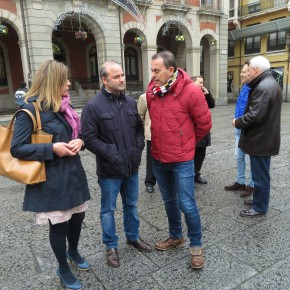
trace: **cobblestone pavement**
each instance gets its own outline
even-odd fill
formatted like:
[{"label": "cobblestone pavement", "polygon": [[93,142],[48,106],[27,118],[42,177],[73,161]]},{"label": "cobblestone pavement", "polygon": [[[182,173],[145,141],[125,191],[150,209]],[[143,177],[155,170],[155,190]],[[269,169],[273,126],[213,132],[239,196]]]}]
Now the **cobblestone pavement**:
[{"label": "cobblestone pavement", "polygon": [[[100,203],[100,192],[95,174],[95,157],[87,151],[81,154],[88,179],[92,197],[83,228],[80,245],[81,252],[93,266],[89,272],[80,272],[74,267],[72,268],[83,284],[83,289],[203,289],[290,289],[290,196],[289,191],[290,103],[283,103],[281,153],[272,159],[271,172],[271,196],[269,213],[265,216],[248,219],[239,216],[239,211],[244,208],[243,200],[238,193],[224,191],[224,186],[235,181],[236,165],[234,154],[234,130],[231,124],[234,108],[233,104],[217,107],[212,110],[213,121],[212,138],[212,146],[208,147],[207,154],[201,174],[209,181],[208,185],[196,185],[195,192],[202,220],[206,264],[203,270],[195,271],[189,266],[190,258],[188,246],[163,252],[140,253],[127,245],[123,231],[121,203],[119,199],[116,213],[117,229],[119,236],[119,251],[121,266],[115,270],[107,266],[104,253],[105,248],[101,240],[101,228],[99,219]],[[35,226],[33,214],[21,211],[24,186],[0,176],[0,290],[37,289],[63,289],[55,275],[56,262],[48,241],[48,226]],[[140,230],[141,235],[146,241],[153,243],[167,237],[167,220],[158,188],[151,194],[146,193],[144,187],[145,165],[145,151],[144,151],[140,173],[140,187],[139,210],[141,223]],[[6,120],[2,115],[0,122]],[[186,236],[186,228],[184,224],[184,233]]]}]

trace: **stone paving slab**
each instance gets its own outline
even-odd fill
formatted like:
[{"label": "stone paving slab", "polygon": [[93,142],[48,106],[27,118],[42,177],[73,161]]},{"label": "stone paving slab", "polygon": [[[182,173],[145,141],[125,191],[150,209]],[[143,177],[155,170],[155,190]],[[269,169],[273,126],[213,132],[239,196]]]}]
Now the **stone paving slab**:
[{"label": "stone paving slab", "polygon": [[[88,150],[80,153],[87,176],[92,198],[84,223],[80,244],[80,251],[93,266],[89,272],[80,272],[72,265],[73,271],[84,285],[83,289],[102,290],[117,289],[147,290],[206,289],[251,289],[256,290],[273,289],[286,290],[290,289],[290,193],[289,168],[290,136],[289,132],[290,116],[290,103],[283,103],[282,114],[282,134],[280,155],[272,158],[271,171],[271,196],[269,213],[264,217],[246,219],[239,216],[240,210],[244,208],[243,201],[238,192],[226,192],[223,187],[235,181],[236,169],[236,161],[234,155],[235,136],[231,122],[234,110],[234,105],[216,107],[212,112],[213,121],[212,138],[212,146],[207,148],[207,154],[201,173],[209,181],[207,185],[195,185],[195,194],[202,221],[206,265],[203,270],[196,271],[191,268],[187,241],[184,247],[163,252],[155,250],[151,253],[141,253],[126,244],[126,239],[123,231],[122,206],[120,198],[117,203],[116,220],[119,239],[119,252],[122,265],[117,269],[110,268],[106,263],[104,245],[102,244],[100,218],[100,191],[96,177],[95,158]],[[48,241],[48,227],[35,225],[34,214],[22,212],[24,186],[0,176],[0,290],[18,290],[35,289],[39,290],[64,289],[55,274],[56,262]],[[168,236],[167,220],[162,200],[157,185],[153,194],[146,193],[144,184],[146,159],[145,148],[142,158],[139,183],[140,193],[139,200],[140,234],[144,239],[152,244]],[[186,237],[186,229],[184,221],[183,232]],[[4,120],[11,119],[8,114]],[[0,122],[5,122],[1,115]]]}]

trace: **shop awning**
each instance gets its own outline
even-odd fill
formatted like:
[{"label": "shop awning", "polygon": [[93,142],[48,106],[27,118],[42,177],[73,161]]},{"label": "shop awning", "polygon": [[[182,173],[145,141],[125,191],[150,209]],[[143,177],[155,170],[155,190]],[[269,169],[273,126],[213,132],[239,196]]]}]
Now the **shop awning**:
[{"label": "shop awning", "polygon": [[262,35],[275,32],[284,31],[290,30],[290,17],[285,18],[271,21],[270,21],[266,23],[259,24],[248,27],[230,31],[228,33],[228,40],[237,40],[255,36],[260,35]]}]

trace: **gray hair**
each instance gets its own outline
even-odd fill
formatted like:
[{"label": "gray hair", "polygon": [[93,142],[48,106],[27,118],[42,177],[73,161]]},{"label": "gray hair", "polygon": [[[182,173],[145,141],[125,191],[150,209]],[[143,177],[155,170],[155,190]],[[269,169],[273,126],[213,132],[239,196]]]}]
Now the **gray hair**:
[{"label": "gray hair", "polygon": [[262,56],[256,56],[251,59],[250,62],[249,66],[253,68],[256,68],[262,71],[263,72],[269,69],[270,69],[270,63],[268,59]]}]

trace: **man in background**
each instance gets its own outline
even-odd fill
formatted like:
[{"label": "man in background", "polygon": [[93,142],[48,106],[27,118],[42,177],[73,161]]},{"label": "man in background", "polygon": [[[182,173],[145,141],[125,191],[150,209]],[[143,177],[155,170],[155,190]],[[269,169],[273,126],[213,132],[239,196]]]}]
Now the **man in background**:
[{"label": "man in background", "polygon": [[22,106],[24,104],[24,100],[25,94],[26,94],[28,90],[26,82],[25,83],[24,81],[19,83],[19,86],[15,93],[15,102],[18,108]]},{"label": "man in background", "polygon": [[153,193],[154,189],[154,185],[156,184],[156,179],[153,172],[152,166],[151,145],[151,122],[147,105],[146,94],[142,94],[139,98],[138,103],[138,112],[143,123],[144,127],[144,132],[146,143],[146,172],[145,181],[146,191],[149,193]]},{"label": "man in background", "polygon": [[[206,154],[206,147],[211,145],[211,137],[210,132],[204,136],[203,139],[198,142],[197,142],[195,150],[194,162],[195,166],[195,177],[194,179],[196,183],[203,184],[207,184],[207,180],[206,179],[201,177],[201,175],[200,171],[202,167]],[[215,107],[215,101],[211,94],[204,85],[204,81],[203,76],[199,75],[200,76],[194,76],[192,77],[193,83],[200,87],[205,97],[207,104],[210,109]]]},{"label": "man in background", "polygon": [[[254,191],[254,183],[252,179],[251,168],[249,168],[249,179],[247,184],[246,179],[246,156],[248,159],[248,155],[244,153],[238,145],[241,133],[241,129],[235,128],[235,154],[237,162],[237,172],[236,181],[232,184],[224,187],[225,191],[242,191],[240,194],[241,197],[247,197],[252,195]],[[249,62],[247,61],[244,65],[240,74],[241,78],[241,82],[244,84],[240,93],[237,100],[235,110],[235,118],[241,117],[244,113],[246,105],[248,100],[248,96],[250,91],[250,87],[246,84],[249,82]]]}]

